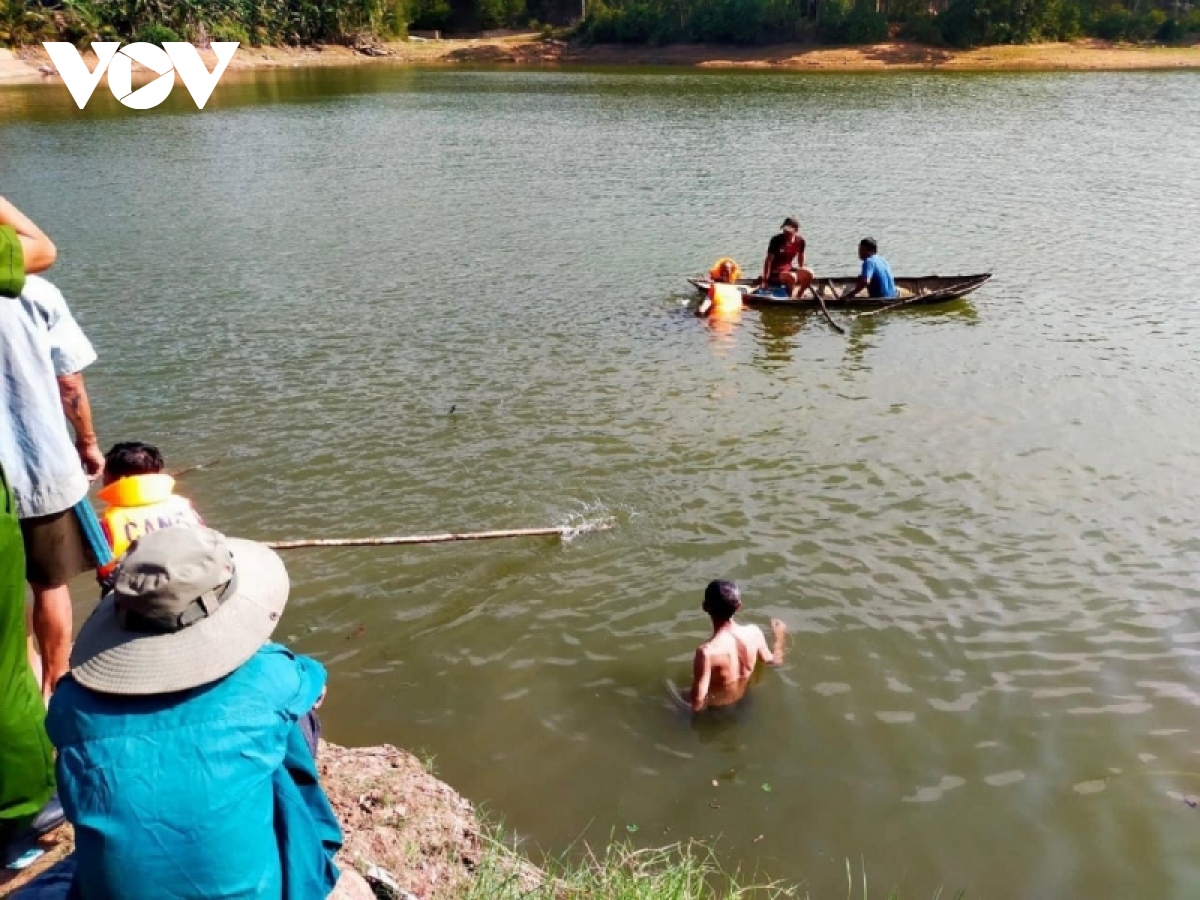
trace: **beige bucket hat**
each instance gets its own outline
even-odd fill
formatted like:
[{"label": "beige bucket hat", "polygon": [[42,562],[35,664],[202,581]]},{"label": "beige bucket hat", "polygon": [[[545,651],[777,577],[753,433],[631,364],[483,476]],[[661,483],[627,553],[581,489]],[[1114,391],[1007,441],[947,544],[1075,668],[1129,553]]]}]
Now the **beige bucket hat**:
[{"label": "beige bucket hat", "polygon": [[150,695],[180,691],[217,681],[240,667],[271,637],[286,605],[290,584],[284,564],[276,553],[260,543],[229,538],[213,530],[176,526],[152,532],[136,542],[115,572],[115,584],[83,626],[71,654],[71,676],[82,685],[95,691],[123,695]]}]

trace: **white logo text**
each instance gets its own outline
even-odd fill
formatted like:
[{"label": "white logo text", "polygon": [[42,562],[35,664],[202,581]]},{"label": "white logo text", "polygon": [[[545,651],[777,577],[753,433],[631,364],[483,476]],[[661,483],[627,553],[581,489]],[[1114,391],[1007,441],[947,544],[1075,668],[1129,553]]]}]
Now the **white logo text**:
[{"label": "white logo text", "polygon": [[[131,43],[122,48],[119,42],[91,42],[98,62],[90,73],[77,48],[68,42],[44,42],[43,45],[79,108],[84,108],[107,68],[109,87],[114,96],[126,107],[142,110],[154,108],[165,100],[174,86],[174,73],[178,74],[198,107],[203,108],[238,47],[239,42],[212,42],[211,46],[217,57],[217,62],[212,72],[208,71],[194,45],[184,42],[165,42],[161,46],[144,42]],[[132,85],[132,74],[135,61],[159,76],[134,91]]]}]

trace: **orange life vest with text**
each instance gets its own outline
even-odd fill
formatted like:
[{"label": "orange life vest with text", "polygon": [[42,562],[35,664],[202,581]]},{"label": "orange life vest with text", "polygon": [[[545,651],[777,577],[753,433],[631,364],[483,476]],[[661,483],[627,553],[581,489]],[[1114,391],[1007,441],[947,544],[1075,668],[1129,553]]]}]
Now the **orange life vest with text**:
[{"label": "orange life vest with text", "polygon": [[113,552],[114,560],[100,570],[102,576],[109,574],[128,550],[131,544],[149,532],[177,525],[204,527],[204,523],[188,500],[173,493],[174,479],[165,473],[127,477],[112,483],[99,492],[98,498],[107,504],[99,518]]}]

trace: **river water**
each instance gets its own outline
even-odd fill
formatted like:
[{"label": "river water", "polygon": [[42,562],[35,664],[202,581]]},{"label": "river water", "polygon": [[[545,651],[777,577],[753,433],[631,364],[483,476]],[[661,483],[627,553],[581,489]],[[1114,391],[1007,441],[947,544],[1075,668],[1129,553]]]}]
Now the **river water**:
[{"label": "river water", "polygon": [[[687,71],[434,71],[364,68],[229,76],[201,114],[182,90],[155,112],[131,113],[100,94],[80,113],[60,86],[0,90],[0,189],[54,234],[62,253],[54,274],[103,357],[88,375],[102,438],[157,441],[175,467],[221,458],[182,484],[211,524],[247,538],[297,538],[616,521],[615,530],[576,538],[378,550],[309,550],[288,555],[293,597],[278,636],[329,666],[328,737],[349,744],[390,742],[434,756],[437,772],[537,849],[618,835],[649,846],[695,837],[714,840],[726,864],[809,885],[818,898],[844,893],[846,860],[865,866],[872,889],[927,897],[941,884],[976,897],[1193,897],[1200,891],[1200,812],[1184,801],[1200,789],[1200,416],[1200,268],[1200,76],[1195,74],[877,75],[718,74]],[[819,274],[852,272],[857,238],[871,233],[899,274],[996,273],[970,301],[860,321],[842,338],[811,314],[746,311],[738,321],[702,323],[685,311],[686,277],[729,253],[751,268],[786,214],[799,215]],[[706,630],[700,593],[715,576],[740,582],[750,623],[780,616],[795,634],[786,665],[762,678],[741,710],[693,720],[673,703]],[[85,579],[76,598],[80,618],[94,601]]]}]

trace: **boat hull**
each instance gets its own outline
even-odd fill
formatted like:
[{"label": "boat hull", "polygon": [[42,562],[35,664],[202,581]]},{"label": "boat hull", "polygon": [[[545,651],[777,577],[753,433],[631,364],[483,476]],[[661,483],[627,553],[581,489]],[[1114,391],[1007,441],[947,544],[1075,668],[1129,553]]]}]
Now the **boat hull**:
[{"label": "boat hull", "polygon": [[[992,277],[990,272],[976,275],[903,277],[895,279],[900,296],[889,298],[874,298],[861,295],[844,302],[837,299],[846,288],[856,283],[856,276],[817,279],[813,287],[820,290],[822,298],[831,309],[856,308],[868,309],[881,307],[907,300],[904,306],[921,306],[947,302],[961,298],[975,291]],[[802,299],[791,300],[785,296],[782,287],[771,293],[753,290],[754,280],[744,279],[736,283],[743,291],[743,303],[752,307],[784,307],[816,310],[820,305],[809,290]],[[706,278],[690,278],[689,282],[702,294],[706,294],[712,282]]]}]

